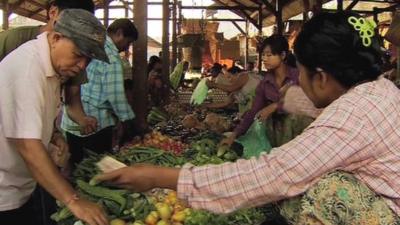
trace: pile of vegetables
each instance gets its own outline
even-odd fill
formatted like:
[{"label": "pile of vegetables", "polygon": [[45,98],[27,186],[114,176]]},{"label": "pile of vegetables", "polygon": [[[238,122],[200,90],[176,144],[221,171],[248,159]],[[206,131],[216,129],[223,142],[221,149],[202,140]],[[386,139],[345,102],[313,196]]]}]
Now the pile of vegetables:
[{"label": "pile of vegetables", "polygon": [[163,134],[174,138],[179,140],[184,141],[189,137],[194,136],[199,131],[196,129],[191,129],[184,126],[182,122],[186,115],[193,113],[196,110],[188,106],[186,106],[175,103],[172,103],[164,107],[164,109],[160,109],[160,111],[165,111],[168,115],[169,119],[161,121],[155,121],[150,124],[153,129],[154,130],[158,131]]},{"label": "pile of vegetables", "polygon": [[199,166],[207,164],[220,164],[226,162],[232,162],[236,161],[239,157],[236,151],[232,149],[225,145],[221,146],[218,146],[218,142],[214,140],[210,139],[203,139],[194,142],[189,150],[185,152],[185,157],[190,160],[192,164]]},{"label": "pile of vegetables", "polygon": [[191,215],[192,210],[188,208],[181,202],[177,198],[177,193],[174,191],[168,191],[160,190],[150,197],[156,209],[156,210],[149,213],[146,217],[144,221],[145,225],[182,225],[185,221],[187,217]]},{"label": "pile of vegetables", "polygon": [[205,211],[201,210],[197,211],[192,211],[188,217],[186,218],[185,225],[209,225],[213,224],[222,225],[256,225],[261,223],[266,220],[265,216],[262,210],[258,209],[242,209],[232,214],[226,215],[218,215]]},{"label": "pile of vegetables", "polygon": [[164,135],[157,131],[154,131],[150,133],[145,135],[143,139],[136,139],[132,141],[132,142],[124,146],[123,149],[128,148],[128,149],[134,147],[152,147],[164,150],[175,154],[178,155],[182,154],[184,151],[188,146],[180,141],[178,141],[168,136]]},{"label": "pile of vegetables", "polygon": [[[76,188],[80,196],[86,199],[96,202],[104,208],[108,214],[110,221],[116,222],[117,221],[128,221],[143,220],[152,211],[156,209],[150,202],[147,197],[142,194],[134,193],[124,190],[120,190],[102,186],[96,186],[82,180],[76,180]],[[77,220],[69,210],[68,208],[60,204],[60,209],[50,217],[60,225],[73,225]]]},{"label": "pile of vegetables", "polygon": [[[118,153],[111,155],[101,155],[88,151],[88,155],[77,167],[73,174],[72,179],[80,196],[89,200],[96,202],[104,207],[109,216],[110,221],[112,225],[205,225],[209,224],[228,225],[234,225],[238,224],[247,225],[260,224],[266,219],[261,209],[256,208],[243,210],[227,215],[216,215],[205,211],[193,210],[188,208],[176,198],[176,192],[165,190],[156,190],[150,193],[136,193],[111,187],[103,183],[98,184],[93,178],[98,174],[101,173],[100,168],[104,171],[105,165],[101,165],[105,158],[118,160],[121,163],[109,167],[110,170],[137,163],[148,163],[156,165],[171,167],[179,167],[188,162],[198,165],[210,164],[218,164],[230,161],[234,161],[238,158],[238,154],[233,150],[226,148],[220,148],[217,144],[222,137],[214,133],[205,132],[199,134],[191,139],[193,143],[187,151],[183,155],[178,156],[173,153],[152,147],[127,146]],[[60,204],[58,211],[51,217],[60,225],[69,225],[84,224],[76,219],[66,207]]]},{"label": "pile of vegetables", "polygon": [[167,113],[160,109],[156,107],[152,107],[152,108],[147,117],[147,122],[150,124],[154,125],[161,122],[166,121],[168,120],[169,116]]},{"label": "pile of vegetables", "polygon": [[218,115],[215,113],[208,113],[205,117],[203,121],[200,122],[200,120],[196,114],[192,114],[185,116],[183,120],[182,121],[182,125],[186,128],[190,129],[195,128],[199,130],[209,130],[213,132],[219,133],[223,133],[230,130],[231,126],[231,123],[225,117]]}]

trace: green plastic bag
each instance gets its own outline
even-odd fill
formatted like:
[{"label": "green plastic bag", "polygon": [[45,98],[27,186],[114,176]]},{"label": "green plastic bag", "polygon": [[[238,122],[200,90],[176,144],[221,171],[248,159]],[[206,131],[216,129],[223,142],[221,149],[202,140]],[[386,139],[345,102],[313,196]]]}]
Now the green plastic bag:
[{"label": "green plastic bag", "polygon": [[183,61],[179,63],[178,64],[174,69],[174,71],[170,74],[169,79],[170,77],[170,83],[173,89],[176,90],[178,87],[182,77],[183,73],[184,62]]},{"label": "green plastic bag", "polygon": [[193,92],[192,96],[191,97],[191,101],[190,99],[191,104],[195,105],[199,105],[203,103],[207,96],[209,88],[208,87],[206,83],[207,78],[203,78],[198,84]]},{"label": "green plastic bag", "polygon": [[246,133],[237,139],[236,142],[240,143],[243,147],[243,157],[247,159],[248,159],[254,156],[257,157],[263,152],[269,153],[271,151],[272,147],[268,139],[266,132],[266,126],[264,122],[258,120],[258,119],[253,122],[251,126]]}]

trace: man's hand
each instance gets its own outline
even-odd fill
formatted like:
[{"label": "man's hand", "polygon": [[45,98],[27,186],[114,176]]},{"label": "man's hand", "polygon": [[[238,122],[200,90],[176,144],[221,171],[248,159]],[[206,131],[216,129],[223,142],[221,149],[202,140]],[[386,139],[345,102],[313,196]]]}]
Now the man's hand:
[{"label": "man's hand", "polygon": [[[9,139],[10,142],[14,144],[17,150],[23,159],[31,173],[34,179],[54,197],[60,201],[66,203],[71,211],[74,215],[88,223],[90,225],[108,225],[106,214],[102,211],[100,207],[93,203],[90,203],[84,200],[77,200],[71,201],[71,198],[76,192],[67,180],[62,177],[59,171],[52,162],[41,140],[37,139]],[[54,139],[53,143],[58,142]]]},{"label": "man's hand", "polygon": [[143,192],[148,191],[155,188],[164,188],[176,190],[179,173],[180,170],[175,168],[168,168],[158,167],[150,165],[134,165],[136,166],[127,167],[108,173],[103,174],[96,177],[97,181],[105,181],[115,185],[122,188],[132,190],[136,192]]},{"label": "man's hand", "polygon": [[79,199],[69,204],[68,207],[70,210],[77,218],[90,225],[108,225],[109,223],[103,208],[96,204],[83,199]]},{"label": "man's hand", "polygon": [[52,142],[57,148],[57,155],[61,155],[60,156],[69,152],[69,147],[64,137],[60,134],[55,134],[53,137]]},{"label": "man's hand", "polygon": [[67,166],[70,156],[69,147],[64,137],[59,131],[55,130],[52,137],[51,142],[48,147],[48,150],[50,154],[52,160],[58,167],[63,168]]},{"label": "man's hand", "polygon": [[81,120],[78,123],[80,127],[80,133],[83,135],[88,135],[97,131],[97,129],[98,123],[96,118],[91,116],[86,116]]},{"label": "man's hand", "polygon": [[257,118],[261,121],[266,121],[270,116],[272,114],[278,109],[278,105],[277,103],[273,103],[264,108],[260,111],[259,112]]}]

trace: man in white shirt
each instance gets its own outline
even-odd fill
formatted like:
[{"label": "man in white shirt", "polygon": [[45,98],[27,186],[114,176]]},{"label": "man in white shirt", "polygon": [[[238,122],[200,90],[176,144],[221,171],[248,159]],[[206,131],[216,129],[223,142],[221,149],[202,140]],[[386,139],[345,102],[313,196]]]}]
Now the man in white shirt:
[{"label": "man in white shirt", "polygon": [[79,9],[66,9],[61,14],[55,25],[53,32],[46,32],[38,36],[36,40],[29,41],[8,55],[0,62],[0,220],[10,225],[34,224],[30,198],[37,182],[57,199],[65,204],[76,217],[90,225],[108,225],[107,219],[103,210],[96,204],[80,198],[69,183],[63,178],[50,158],[46,150],[52,138],[54,123],[60,104],[61,85],[84,70],[92,58],[109,62],[104,50],[105,34],[105,29],[97,19],[89,12]]}]

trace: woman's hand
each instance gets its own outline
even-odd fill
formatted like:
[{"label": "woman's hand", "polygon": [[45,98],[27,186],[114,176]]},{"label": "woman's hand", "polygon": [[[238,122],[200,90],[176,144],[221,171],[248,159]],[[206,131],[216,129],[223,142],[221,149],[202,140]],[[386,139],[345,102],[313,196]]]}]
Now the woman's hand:
[{"label": "woman's hand", "polygon": [[175,168],[167,168],[159,167],[151,165],[143,165],[136,165],[124,168],[100,175],[95,178],[98,181],[105,181],[122,188],[132,190],[138,192],[143,192],[148,191],[155,188],[163,188],[172,189],[176,190],[179,173],[180,170]]},{"label": "woman's hand", "polygon": [[219,144],[222,145],[226,145],[230,147],[233,144],[236,139],[237,135],[234,133],[232,133],[229,137],[225,138],[222,140],[221,141]]},{"label": "woman's hand", "polygon": [[82,120],[77,123],[80,125],[80,131],[82,135],[88,135],[93,133],[97,131],[97,129],[98,123],[96,118],[91,116],[85,116]]},{"label": "woman's hand", "polygon": [[257,118],[258,119],[261,121],[266,121],[270,116],[272,114],[278,109],[278,103],[273,103],[264,108],[260,111],[259,112]]}]

